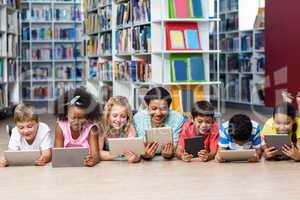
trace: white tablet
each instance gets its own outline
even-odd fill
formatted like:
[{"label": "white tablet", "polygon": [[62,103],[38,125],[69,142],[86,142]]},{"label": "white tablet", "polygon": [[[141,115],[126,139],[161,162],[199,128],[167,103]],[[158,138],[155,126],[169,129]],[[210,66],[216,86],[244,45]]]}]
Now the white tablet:
[{"label": "white tablet", "polygon": [[108,141],[110,154],[117,156],[119,155],[123,155],[124,151],[131,151],[137,155],[141,155],[145,153],[145,149],[144,142],[143,138],[109,138]]},{"label": "white tablet", "polygon": [[18,166],[31,165],[35,165],[35,161],[41,156],[41,154],[40,150],[26,150],[18,151],[8,150],[4,152],[4,156],[10,166]]},{"label": "white tablet", "polygon": [[156,142],[157,142],[161,145],[164,145],[169,143],[173,143],[173,136],[172,129],[168,127],[164,127],[160,128],[152,128],[145,131],[146,139],[147,143]]},{"label": "white tablet", "polygon": [[255,155],[256,151],[255,149],[251,149],[247,150],[221,150],[220,153],[221,158],[226,161],[247,161],[247,160]]},{"label": "white tablet", "polygon": [[56,168],[57,167],[84,167],[84,160],[88,154],[89,152],[89,148],[83,147],[69,147],[65,148],[53,148],[52,151],[52,167]]}]

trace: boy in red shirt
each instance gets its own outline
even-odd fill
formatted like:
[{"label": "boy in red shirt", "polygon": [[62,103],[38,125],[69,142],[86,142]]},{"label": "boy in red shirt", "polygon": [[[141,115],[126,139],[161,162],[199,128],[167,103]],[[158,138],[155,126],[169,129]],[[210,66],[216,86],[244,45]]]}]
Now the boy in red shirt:
[{"label": "boy in red shirt", "polygon": [[199,160],[203,162],[206,162],[215,158],[218,146],[219,129],[214,117],[214,107],[207,101],[198,101],[193,105],[191,114],[193,119],[188,120],[184,125],[181,132],[176,153],[176,157],[186,162],[191,162],[193,155],[186,153],[184,149],[184,142],[185,138],[189,138],[197,136],[203,136],[204,142],[205,150],[201,150],[198,154]]}]

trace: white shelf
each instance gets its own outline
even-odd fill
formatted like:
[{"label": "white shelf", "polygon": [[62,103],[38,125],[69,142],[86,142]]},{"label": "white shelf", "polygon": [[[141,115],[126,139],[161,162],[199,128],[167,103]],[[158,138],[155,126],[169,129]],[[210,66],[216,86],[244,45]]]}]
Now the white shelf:
[{"label": "white shelf", "polygon": [[222,53],[218,50],[167,50],[163,51],[154,51],[151,53],[158,54],[185,54],[183,53],[190,54],[207,54]]},{"label": "white shelf", "polygon": [[164,18],[166,19],[162,19],[151,21],[154,23],[159,23],[176,22],[213,22],[220,21],[220,19],[218,18]]},{"label": "white shelf", "polygon": [[207,81],[203,81],[201,82],[170,82],[166,83],[152,82],[134,82],[134,84],[139,85],[160,85],[171,86],[188,85],[219,85],[222,83],[220,82],[215,82]]}]

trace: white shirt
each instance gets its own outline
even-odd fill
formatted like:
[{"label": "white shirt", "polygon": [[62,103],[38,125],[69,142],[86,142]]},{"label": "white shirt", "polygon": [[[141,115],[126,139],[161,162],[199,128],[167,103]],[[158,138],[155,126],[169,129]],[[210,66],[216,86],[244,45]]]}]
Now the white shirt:
[{"label": "white shirt", "polygon": [[12,130],[12,134],[9,143],[8,148],[12,150],[40,150],[42,151],[53,148],[53,140],[50,133],[50,129],[47,124],[43,123],[44,122],[39,122],[36,136],[32,144],[31,145],[22,137],[17,128],[18,127],[14,127]]}]

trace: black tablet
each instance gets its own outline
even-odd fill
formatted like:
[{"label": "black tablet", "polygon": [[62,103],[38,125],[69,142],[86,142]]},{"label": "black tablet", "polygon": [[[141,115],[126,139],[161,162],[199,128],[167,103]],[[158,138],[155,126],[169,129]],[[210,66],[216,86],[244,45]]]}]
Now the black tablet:
[{"label": "black tablet", "polygon": [[187,138],[184,140],[185,146],[185,152],[189,154],[192,154],[194,158],[198,157],[198,152],[204,149],[204,140],[202,136],[195,136],[197,137]]}]

